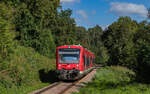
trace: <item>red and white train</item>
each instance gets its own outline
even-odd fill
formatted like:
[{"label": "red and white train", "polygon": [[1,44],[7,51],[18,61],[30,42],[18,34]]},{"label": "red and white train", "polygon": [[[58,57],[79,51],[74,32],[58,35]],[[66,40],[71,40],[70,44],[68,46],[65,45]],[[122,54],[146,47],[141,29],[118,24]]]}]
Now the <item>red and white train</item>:
[{"label": "red and white train", "polygon": [[62,80],[76,80],[84,76],[85,75],[93,69],[93,65],[95,61],[95,57],[94,53],[93,53],[79,45],[65,45],[63,46],[57,47],[57,70],[58,78]]}]

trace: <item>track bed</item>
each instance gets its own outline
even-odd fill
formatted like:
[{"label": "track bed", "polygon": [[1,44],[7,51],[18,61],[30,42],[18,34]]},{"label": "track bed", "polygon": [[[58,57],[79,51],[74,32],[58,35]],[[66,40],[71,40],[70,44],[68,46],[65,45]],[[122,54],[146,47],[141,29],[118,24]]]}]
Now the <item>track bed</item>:
[{"label": "track bed", "polygon": [[62,81],[51,84],[51,85],[39,90],[35,91],[31,93],[28,94],[71,94],[71,92],[78,92],[78,89],[83,86],[85,85],[82,83],[90,82],[94,76],[96,72],[96,69],[93,70],[88,74],[79,80],[74,82],[62,82]]}]

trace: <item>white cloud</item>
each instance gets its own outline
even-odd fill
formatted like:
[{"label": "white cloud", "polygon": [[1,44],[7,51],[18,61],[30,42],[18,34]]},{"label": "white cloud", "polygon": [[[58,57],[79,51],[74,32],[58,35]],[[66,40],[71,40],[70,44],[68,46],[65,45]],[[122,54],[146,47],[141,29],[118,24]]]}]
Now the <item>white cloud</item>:
[{"label": "white cloud", "polygon": [[88,17],[87,13],[83,10],[79,10],[77,11],[76,12],[76,13],[83,17],[85,19],[89,18]]},{"label": "white cloud", "polygon": [[109,25],[103,25],[101,26],[103,30],[104,30],[108,29]]},{"label": "white cloud", "polygon": [[139,4],[125,3],[113,2],[109,5],[111,5],[110,12],[114,13],[120,16],[136,15],[137,15],[141,17],[147,17],[148,10],[147,9],[144,5],[141,4],[137,5]]},{"label": "white cloud", "polygon": [[71,3],[76,2],[80,2],[80,0],[59,0],[63,3]]}]

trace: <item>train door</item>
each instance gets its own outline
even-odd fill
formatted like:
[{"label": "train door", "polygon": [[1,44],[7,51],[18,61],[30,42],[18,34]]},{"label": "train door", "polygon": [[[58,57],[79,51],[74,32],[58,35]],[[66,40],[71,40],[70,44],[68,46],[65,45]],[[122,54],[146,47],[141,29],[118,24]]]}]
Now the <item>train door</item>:
[{"label": "train door", "polygon": [[91,57],[90,63],[90,67],[92,67],[93,63],[93,57]]},{"label": "train door", "polygon": [[86,69],[87,59],[86,60],[86,55],[85,51],[83,56],[84,60],[84,69]]},{"label": "train door", "polygon": [[91,56],[89,56],[88,60],[89,58],[88,67],[90,67],[91,61]]}]

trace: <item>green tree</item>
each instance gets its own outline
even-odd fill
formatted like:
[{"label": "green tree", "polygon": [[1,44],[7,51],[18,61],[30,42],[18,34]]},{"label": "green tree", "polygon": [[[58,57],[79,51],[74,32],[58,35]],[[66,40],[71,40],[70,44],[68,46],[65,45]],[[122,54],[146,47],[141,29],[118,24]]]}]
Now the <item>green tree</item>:
[{"label": "green tree", "polygon": [[89,37],[88,36],[88,41],[90,48],[90,50],[91,48],[93,52],[94,51],[96,53],[100,46],[103,45],[102,40],[101,42],[101,37],[103,33],[102,30],[102,28],[100,26],[96,25],[95,27],[91,28],[88,29]]},{"label": "green tree", "polygon": [[142,41],[138,43],[139,45],[138,49],[137,50],[137,62],[138,60],[136,70],[137,76],[137,80],[148,83],[150,83],[149,78],[150,80],[150,43],[148,42],[146,42]]},{"label": "green tree", "polygon": [[14,33],[12,29],[13,29],[13,26],[11,22],[12,18],[12,10],[7,6],[3,3],[1,3],[0,6],[1,7],[0,10],[0,60],[5,59],[6,59],[13,50],[13,48],[14,40],[13,42],[14,37]]},{"label": "green tree", "polygon": [[88,31],[86,30],[87,29],[81,26],[77,26],[76,29],[77,40],[76,38],[77,43],[75,44],[81,44],[83,47],[88,48],[89,48],[88,41],[88,36],[89,38],[88,33]]},{"label": "green tree", "polygon": [[136,61],[134,45],[133,41],[133,37],[138,28],[137,22],[128,17],[120,17],[117,22],[115,22],[111,25],[109,26],[107,31],[105,31],[103,35],[104,45],[107,47],[109,55],[110,55],[109,64],[118,65],[129,66],[127,67],[132,68],[136,67]]},{"label": "green tree", "polygon": [[89,35],[88,40],[89,46],[91,50],[95,53],[96,59],[96,63],[103,63],[101,64],[106,65],[107,60],[108,62],[109,57],[107,51],[108,50],[104,47],[102,39],[103,32],[101,27],[98,25],[94,26],[96,27],[90,28],[88,30]]},{"label": "green tree", "polygon": [[12,7],[15,12],[15,16],[14,23],[16,27],[16,31],[18,32],[18,36],[15,38],[20,41],[21,45],[28,47],[32,47],[33,48],[37,51],[43,55],[50,57],[55,53],[55,50],[52,48],[55,48],[54,41],[51,33],[52,29],[51,28],[56,25],[57,8],[59,7],[60,1],[58,0],[21,0],[4,0],[5,3],[12,6]]},{"label": "green tree", "polygon": [[[56,47],[55,43],[53,39],[53,37],[51,33],[51,31],[47,30],[44,31],[44,29],[42,34],[41,32],[40,38],[37,44],[40,44],[38,45],[39,47],[37,49],[40,53],[49,57],[55,57],[55,53]],[[49,49],[51,50],[48,50]]]},{"label": "green tree", "polygon": [[54,37],[55,37],[55,42],[57,46],[64,45],[75,44],[76,40],[76,32],[75,28],[76,30],[75,24],[76,26],[75,21],[73,18],[71,18],[72,11],[70,9],[64,10],[60,9],[60,11],[57,17],[57,25],[52,29]]},{"label": "green tree", "polygon": [[143,82],[150,83],[149,79],[150,79],[150,56],[149,52],[150,54],[150,23],[149,23],[146,21],[141,21],[143,22],[139,23],[139,28],[134,37],[135,46],[136,50],[137,67],[136,68],[137,78],[138,80]]}]

